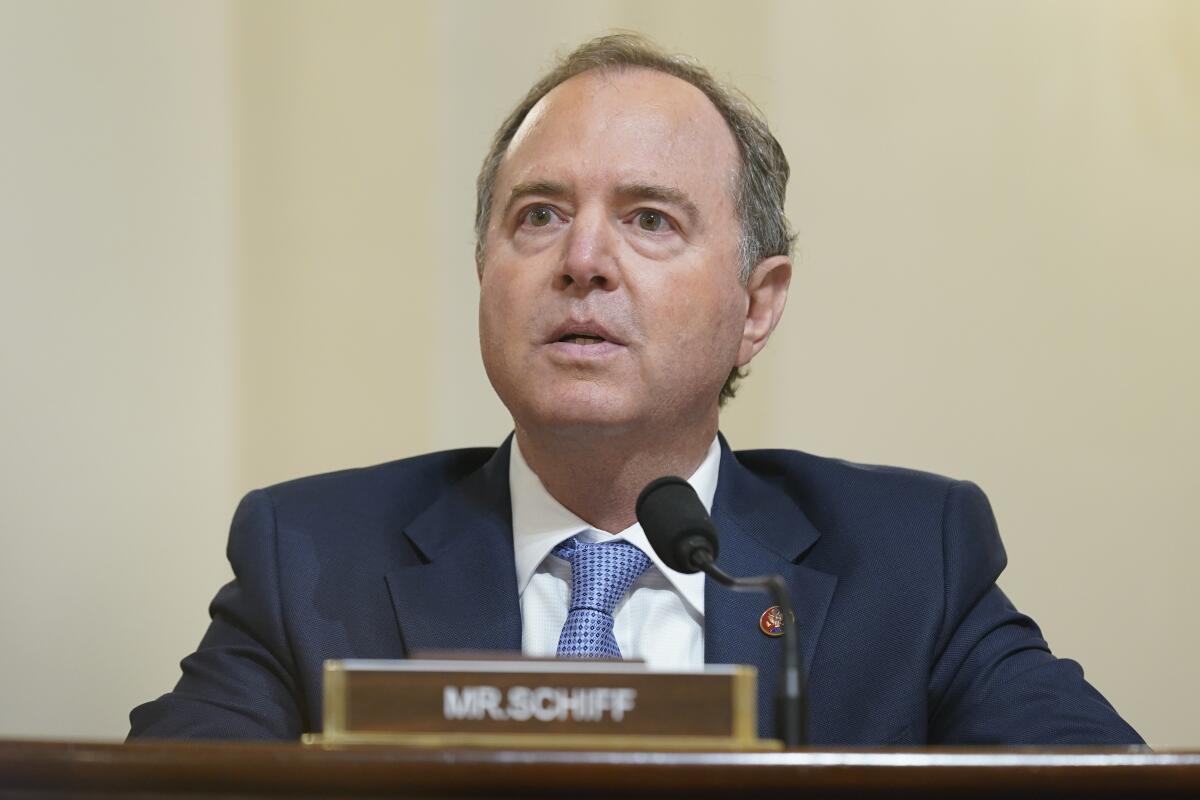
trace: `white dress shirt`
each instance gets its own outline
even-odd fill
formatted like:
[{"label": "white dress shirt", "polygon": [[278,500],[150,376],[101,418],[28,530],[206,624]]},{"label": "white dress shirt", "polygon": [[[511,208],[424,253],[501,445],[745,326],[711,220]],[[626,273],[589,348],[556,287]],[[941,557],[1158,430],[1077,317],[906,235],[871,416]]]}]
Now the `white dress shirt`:
[{"label": "white dress shirt", "polygon": [[[525,461],[514,436],[512,442],[509,471],[514,550],[522,618],[522,649],[526,656],[553,657],[568,611],[571,569],[569,563],[550,552],[561,542],[574,536],[584,541],[625,540],[641,549],[652,562],[614,611],[614,634],[624,659],[642,659],[652,668],[668,670],[700,669],[704,662],[704,573],[684,574],[668,568],[654,552],[638,522],[615,534],[597,531],[554,499]],[[710,512],[719,472],[720,446],[715,437],[701,465],[688,480]]]}]

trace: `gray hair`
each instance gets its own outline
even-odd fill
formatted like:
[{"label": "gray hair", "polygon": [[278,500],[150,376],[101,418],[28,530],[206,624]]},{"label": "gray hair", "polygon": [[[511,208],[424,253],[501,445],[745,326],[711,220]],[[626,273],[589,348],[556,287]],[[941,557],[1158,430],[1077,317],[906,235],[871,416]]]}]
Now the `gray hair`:
[{"label": "gray hair", "polygon": [[[688,57],[668,54],[643,37],[633,33],[617,33],[589,40],[560,61],[557,66],[537,82],[498,128],[477,180],[477,200],[475,226],[477,270],[483,272],[485,241],[492,208],[495,181],[510,142],[533,107],[556,86],[577,75],[592,70],[652,69],[684,80],[704,93],[724,118],[737,143],[740,160],[734,199],[741,230],[739,242],[739,279],[745,285],[759,261],[772,256],[791,254],[795,238],[783,209],[790,169],[782,148],[769,129],[760,111],[742,93],[715,80],[707,69]],[[721,403],[734,396],[737,381],[746,373],[735,367],[721,390]]]}]

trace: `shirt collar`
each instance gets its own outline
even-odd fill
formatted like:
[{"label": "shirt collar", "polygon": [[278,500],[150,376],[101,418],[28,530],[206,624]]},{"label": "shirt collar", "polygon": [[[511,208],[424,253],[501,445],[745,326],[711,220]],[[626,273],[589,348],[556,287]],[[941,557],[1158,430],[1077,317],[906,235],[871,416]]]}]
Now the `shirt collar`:
[{"label": "shirt collar", "polygon": [[[588,541],[603,539],[623,539],[640,548],[692,608],[699,613],[703,612],[704,584],[702,573],[688,575],[668,568],[654,552],[638,522],[614,535],[598,532],[552,497],[525,460],[515,437],[513,437],[510,455],[509,474],[514,550],[519,595],[523,594],[536,570],[557,544],[575,534]],[[718,480],[721,452],[719,440],[715,436],[701,464],[688,480],[710,514]]]}]

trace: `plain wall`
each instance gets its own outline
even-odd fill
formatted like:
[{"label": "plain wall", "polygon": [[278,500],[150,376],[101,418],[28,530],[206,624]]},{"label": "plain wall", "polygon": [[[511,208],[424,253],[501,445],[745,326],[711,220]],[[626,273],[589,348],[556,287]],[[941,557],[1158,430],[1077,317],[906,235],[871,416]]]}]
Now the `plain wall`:
[{"label": "plain wall", "polygon": [[0,2],[0,375],[0,683],[0,736],[123,737],[129,707],[169,689],[204,628],[206,603],[229,574],[221,555],[229,517],[240,493],[281,479],[449,447],[499,443],[510,426],[479,365],[472,231],[475,174],[496,125],[557,52],[613,28],[634,28],[701,60],[761,105],[793,163],[788,211],[800,235],[792,294],[783,323],[721,423],[735,448],[773,446],[925,469],[977,481],[991,496],[1011,558],[1001,585],[1153,744],[1200,746],[1200,700],[1191,684],[1200,650],[1195,621],[1200,432],[1200,316],[1192,309],[1200,290],[1200,4],[1178,2],[608,2],[561,6],[533,2],[413,4],[378,2]]},{"label": "plain wall", "polygon": [[230,10],[221,3],[87,2],[1,2],[0,7],[0,588],[0,736],[120,737],[129,706],[174,684],[178,658],[196,645],[207,619],[207,600],[229,574],[222,550],[236,485],[235,300],[232,49]]}]

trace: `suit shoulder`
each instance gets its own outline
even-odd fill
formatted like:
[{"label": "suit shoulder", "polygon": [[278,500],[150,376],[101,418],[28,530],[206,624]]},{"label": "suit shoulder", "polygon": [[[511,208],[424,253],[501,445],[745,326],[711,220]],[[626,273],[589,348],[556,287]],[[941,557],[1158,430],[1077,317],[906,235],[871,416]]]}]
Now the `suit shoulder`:
[{"label": "suit shoulder", "polygon": [[910,486],[927,486],[944,491],[946,486],[960,481],[954,478],[926,471],[887,465],[858,463],[847,460],[816,455],[797,450],[778,449],[737,450],[734,455],[746,468],[765,474],[792,475],[813,480],[835,480],[841,482],[862,483],[868,485],[897,483]]},{"label": "suit shoulder", "polygon": [[739,462],[760,477],[790,494],[806,510],[819,516],[821,509],[844,507],[865,508],[916,508],[941,509],[952,487],[969,487],[970,492],[979,492],[978,487],[969,482],[925,471],[885,465],[866,464],[783,449],[740,450],[735,455]]},{"label": "suit shoulder", "polygon": [[924,471],[888,466],[863,464],[788,450],[755,450],[736,453],[737,460],[759,478],[788,496],[821,534],[811,563],[839,575],[848,575],[870,563],[870,574],[906,575],[905,585],[935,586],[939,584],[947,536],[978,553],[999,554],[994,563],[1002,565],[1003,559],[991,509],[982,491],[972,483]]},{"label": "suit shoulder", "polygon": [[424,454],[375,465],[341,470],[294,479],[261,489],[280,513],[323,516],[330,513],[348,512],[358,516],[380,516],[392,519],[413,517],[425,508],[444,490],[482,467],[496,452],[496,448],[465,448]]}]

